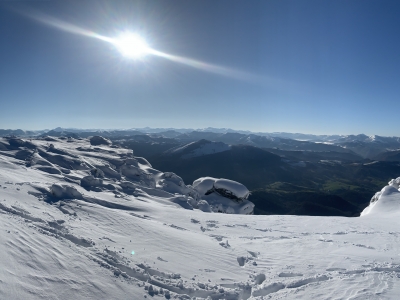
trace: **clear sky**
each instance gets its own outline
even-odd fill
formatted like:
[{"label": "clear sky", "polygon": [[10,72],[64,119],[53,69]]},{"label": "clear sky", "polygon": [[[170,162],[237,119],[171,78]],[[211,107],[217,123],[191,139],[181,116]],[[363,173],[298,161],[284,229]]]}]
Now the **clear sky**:
[{"label": "clear sky", "polygon": [[[266,0],[236,1],[232,0],[128,1],[117,0],[13,1],[0,1],[0,128],[44,129],[57,127],[94,128],[174,127],[185,128],[221,127],[264,132],[282,131],[321,134],[343,134],[360,133],[399,136],[400,54],[400,1],[382,1]],[[168,54],[191,59],[204,63],[187,65],[160,56],[149,54],[138,61],[123,57],[114,45],[103,40],[62,30],[65,24],[112,39],[125,30],[142,35],[152,49]]]}]

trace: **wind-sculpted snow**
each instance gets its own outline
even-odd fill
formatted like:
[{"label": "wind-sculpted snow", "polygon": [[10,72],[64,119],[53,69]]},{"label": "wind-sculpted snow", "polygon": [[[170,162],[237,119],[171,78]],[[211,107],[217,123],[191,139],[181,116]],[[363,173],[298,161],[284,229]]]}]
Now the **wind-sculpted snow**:
[{"label": "wind-sculpted snow", "polygon": [[[94,136],[88,140],[84,139],[76,140],[72,139],[66,140],[52,138],[49,144],[48,137],[29,141],[15,138],[3,139],[2,143],[5,149],[2,154],[23,161],[26,167],[50,174],[61,176],[60,182],[51,186],[51,194],[57,198],[73,198],[82,199],[81,193],[73,185],[77,183],[87,191],[104,192],[110,192],[119,197],[126,195],[133,195],[142,189],[144,193],[161,197],[173,204],[177,204],[186,209],[199,209],[198,202],[204,199],[204,194],[199,193],[193,187],[185,185],[182,178],[171,172],[162,172],[154,169],[146,159],[133,156],[131,150],[124,149],[110,145],[110,141],[100,136]],[[254,207],[240,193],[238,197],[244,201],[248,206],[247,210],[237,209],[236,196],[232,197],[238,190],[232,190],[240,186],[249,192],[244,186],[237,183],[232,185],[231,193],[228,189],[220,189],[219,198],[214,200],[210,207],[212,211],[218,212],[241,213],[251,214]],[[208,210],[204,205],[204,200],[200,205],[200,210]],[[224,194],[220,191],[229,191]]]},{"label": "wind-sculpted snow", "polygon": [[[212,178],[203,178],[192,186],[186,186],[177,174],[155,170],[147,160],[133,157],[131,151],[104,145],[91,147],[88,140],[61,140],[54,138],[17,142],[11,145],[7,139],[0,140],[4,148],[0,148],[0,299],[259,299],[397,299],[400,291],[400,258],[398,251],[400,244],[400,233],[397,229],[398,215],[394,209],[383,218],[357,218],[282,216],[265,216],[209,213],[215,210],[211,201],[214,197],[240,205],[246,202],[247,189],[238,183]],[[383,191],[377,203],[385,197],[397,196],[398,181],[393,181],[393,188]],[[222,197],[220,193],[233,196],[237,199]],[[45,157],[52,157],[52,163]]]},{"label": "wind-sculpted snow", "polygon": [[398,214],[400,211],[400,193],[399,189],[400,181],[400,177],[389,181],[388,185],[383,188],[373,196],[368,207],[367,207],[362,211],[361,216],[371,215],[380,216],[385,216],[389,214]]},{"label": "wind-sculpted snow", "polygon": [[90,144],[94,146],[103,145],[110,145],[111,143],[111,141],[101,136],[94,136],[90,138]]},{"label": "wind-sculpted snow", "polygon": [[[218,179],[210,177],[204,177],[198,179],[193,182],[193,187],[195,191],[197,191],[201,198],[208,203],[214,212],[234,213],[247,214],[252,214],[254,209],[254,204],[247,200],[249,193],[248,189],[243,185],[235,181],[224,179]],[[207,211],[208,207],[204,206],[204,201],[202,206]]]},{"label": "wind-sculpted snow", "polygon": [[243,185],[237,182],[231,180],[223,179],[218,179],[210,177],[204,177],[198,179],[194,181],[193,185],[194,189],[198,191],[200,194],[205,195],[210,194],[215,191],[224,191],[225,194],[229,194],[229,197],[238,201],[243,201],[247,199],[249,195],[248,189]]}]

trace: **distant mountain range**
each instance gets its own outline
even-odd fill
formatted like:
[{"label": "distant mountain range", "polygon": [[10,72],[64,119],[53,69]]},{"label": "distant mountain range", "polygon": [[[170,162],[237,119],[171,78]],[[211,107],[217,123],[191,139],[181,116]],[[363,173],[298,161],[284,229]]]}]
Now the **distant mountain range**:
[{"label": "distant mountain range", "polygon": [[[95,135],[100,135],[108,138],[117,139],[126,139],[130,142],[137,141],[142,142],[147,141],[150,143],[165,143],[177,145],[185,144],[203,139],[215,142],[221,142],[230,145],[249,145],[261,148],[266,148],[296,151],[329,151],[347,153],[357,155],[363,158],[374,159],[386,159],[386,156],[382,153],[400,150],[400,137],[385,137],[376,135],[368,136],[363,134],[355,135],[317,135],[297,133],[274,132],[272,133],[253,133],[249,131],[236,130],[224,128],[186,129],[162,128],[148,128],[150,127],[122,130],[79,129],[73,128],[64,128],[58,127],[51,130],[32,131],[14,130],[0,130],[0,136],[7,136],[12,135],[24,137],[35,136],[43,136],[47,135],[51,136],[62,137],[84,138]],[[388,158],[393,159],[393,155],[389,155]],[[159,149],[167,150],[164,146]]]}]

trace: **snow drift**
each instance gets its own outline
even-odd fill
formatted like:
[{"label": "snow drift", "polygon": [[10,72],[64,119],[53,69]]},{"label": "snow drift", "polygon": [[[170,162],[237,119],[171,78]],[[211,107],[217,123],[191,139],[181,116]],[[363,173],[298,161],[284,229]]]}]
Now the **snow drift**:
[{"label": "snow drift", "polygon": [[362,211],[361,216],[372,215],[385,216],[389,214],[400,214],[400,193],[399,189],[400,185],[400,177],[391,180],[381,191],[376,193],[372,198],[368,207],[367,207]]}]

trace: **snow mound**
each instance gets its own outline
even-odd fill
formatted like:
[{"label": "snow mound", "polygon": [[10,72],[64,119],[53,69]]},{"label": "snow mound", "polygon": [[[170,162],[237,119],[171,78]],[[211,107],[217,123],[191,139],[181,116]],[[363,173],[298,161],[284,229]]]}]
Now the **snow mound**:
[{"label": "snow mound", "polygon": [[86,176],[81,179],[81,186],[86,188],[95,187],[99,187],[103,185],[103,183],[102,179],[97,178],[92,175],[88,175],[90,176]]},{"label": "snow mound", "polygon": [[369,206],[362,211],[361,216],[372,215],[385,215],[393,213],[398,213],[400,210],[400,193],[399,189],[400,181],[400,177],[392,180],[380,191],[375,194],[371,199]]},{"label": "snow mound", "polygon": [[92,136],[94,137],[90,138],[90,144],[94,146],[101,145],[110,145],[112,144],[111,141],[101,136]]},{"label": "snow mound", "polygon": [[218,193],[224,197],[238,201],[245,200],[249,197],[249,191],[244,185],[232,180],[224,179],[217,179],[210,177],[203,177],[198,179],[193,182],[193,187],[201,194],[206,195],[210,194],[214,192]]},{"label": "snow mound", "polygon": [[231,199],[244,200],[248,198],[249,194],[249,190],[243,185],[237,182],[231,180],[225,179],[218,179],[214,184],[214,188],[218,193],[222,194]]},{"label": "snow mound", "polygon": [[53,184],[50,189],[51,194],[55,197],[61,199],[82,199],[82,194],[75,188],[73,186],[61,184]]},{"label": "snow mound", "polygon": [[200,200],[198,203],[198,207],[201,211],[206,212],[212,212],[211,208],[207,201],[205,200]]},{"label": "snow mound", "polygon": [[247,200],[250,192],[244,185],[234,181],[226,179],[218,179],[210,177],[203,177],[194,181],[192,187],[198,193],[200,198],[207,201],[210,206],[212,211],[217,212],[243,214],[253,214],[254,208],[254,204]]},{"label": "snow mound", "polygon": [[90,171],[92,175],[96,178],[104,178],[104,176],[105,176],[103,171],[102,170],[98,168],[95,168]]},{"label": "snow mound", "polygon": [[[159,180],[157,184],[157,185],[165,191],[166,191],[173,194],[177,193],[180,194],[191,196],[194,194],[192,189],[184,184],[184,183],[181,177],[180,177],[174,173],[170,172],[165,172],[159,176]],[[195,198],[197,195],[194,196]]]}]

